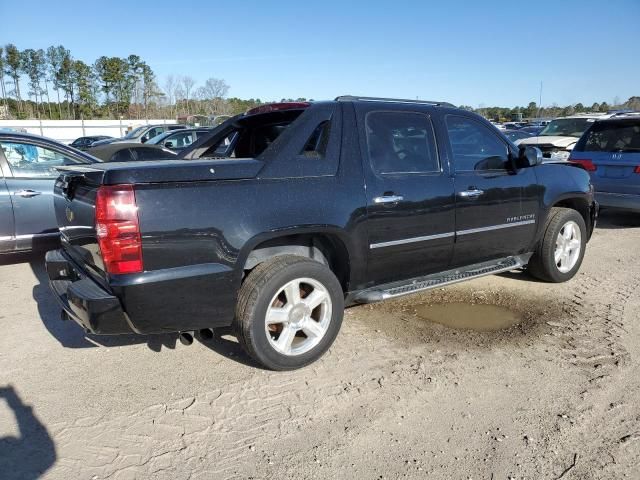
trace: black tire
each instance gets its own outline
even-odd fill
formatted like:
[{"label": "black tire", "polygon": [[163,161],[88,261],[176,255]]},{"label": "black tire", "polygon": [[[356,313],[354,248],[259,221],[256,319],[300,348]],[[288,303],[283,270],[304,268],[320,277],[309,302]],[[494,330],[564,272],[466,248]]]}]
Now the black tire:
[{"label": "black tire", "polygon": [[[568,281],[578,272],[585,254],[587,234],[586,227],[583,217],[575,210],[567,208],[554,207],[551,210],[546,223],[543,235],[530,260],[528,266],[528,270],[534,277],[547,282],[559,283]],[[555,261],[556,240],[560,232],[565,225],[571,221],[576,223],[580,229],[581,243],[579,256],[574,266],[568,272],[561,272]]]},{"label": "black tire", "polygon": [[[253,359],[266,368],[274,370],[291,370],[303,367],[319,359],[333,343],[340,329],[344,312],[344,294],[340,283],[331,270],[325,265],[304,257],[289,255],[282,255],[266,261],[255,267],[244,280],[239,292],[234,323],[234,330],[239,342],[243,348]],[[308,351],[297,355],[285,355],[276,350],[267,337],[265,330],[265,318],[269,304],[276,294],[289,282],[298,278],[310,278],[322,284],[327,291],[332,305],[330,322],[320,342]]]}]

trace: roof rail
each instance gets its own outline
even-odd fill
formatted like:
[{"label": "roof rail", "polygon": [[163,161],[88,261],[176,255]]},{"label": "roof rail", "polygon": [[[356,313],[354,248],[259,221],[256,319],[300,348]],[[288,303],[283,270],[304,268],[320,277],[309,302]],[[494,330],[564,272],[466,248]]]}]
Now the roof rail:
[{"label": "roof rail", "polygon": [[376,97],[356,96],[347,95],[336,97],[335,101],[361,101],[370,102],[393,103],[420,104],[438,106],[455,107],[454,105],[448,102],[437,101],[404,99],[392,98]]},{"label": "roof rail", "polygon": [[612,114],[611,113],[611,118],[628,117],[633,117],[638,116],[640,115],[640,111],[626,111],[622,112],[616,112]]}]

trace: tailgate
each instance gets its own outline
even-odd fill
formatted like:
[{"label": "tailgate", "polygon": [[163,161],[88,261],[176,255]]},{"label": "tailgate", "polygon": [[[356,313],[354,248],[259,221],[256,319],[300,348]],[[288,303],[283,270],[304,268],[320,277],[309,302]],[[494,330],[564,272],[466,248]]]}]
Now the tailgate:
[{"label": "tailgate", "polygon": [[83,168],[67,168],[61,169],[61,174],[56,181],[54,188],[54,205],[57,222],[61,233],[61,240],[62,248],[80,265],[86,268],[88,274],[97,279],[102,280],[106,278],[103,264],[99,249],[95,226],[95,204],[96,192],[101,183],[104,172],[99,169]]},{"label": "tailgate", "polygon": [[192,183],[210,182],[254,178],[262,168],[263,162],[252,159],[216,159],[212,160],[180,160],[113,163],[97,163],[90,166],[73,166],[59,167],[60,175],[54,187],[54,203],[57,222],[60,230],[62,247],[73,260],[86,269],[86,273],[106,286],[107,276],[96,233],[95,205],[98,188],[102,185],[141,185],[173,183],[177,185],[188,185]]},{"label": "tailgate", "polygon": [[612,193],[640,195],[640,173],[637,172],[640,165],[640,153],[630,152],[590,152],[594,164],[597,168],[592,174],[592,181],[596,191]]}]

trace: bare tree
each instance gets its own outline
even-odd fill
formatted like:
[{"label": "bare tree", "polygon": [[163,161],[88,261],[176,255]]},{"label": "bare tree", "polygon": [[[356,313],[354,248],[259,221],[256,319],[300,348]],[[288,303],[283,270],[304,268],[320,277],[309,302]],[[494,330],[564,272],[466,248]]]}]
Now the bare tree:
[{"label": "bare tree", "polygon": [[182,107],[180,105],[181,102],[184,102],[185,98],[185,93],[183,88],[181,84],[179,83],[175,86],[174,90],[174,94],[176,111],[176,115],[178,115],[185,110],[181,110]]},{"label": "bare tree", "polygon": [[175,91],[177,83],[175,76],[171,74],[166,77],[164,85],[164,89],[165,93],[168,103],[170,112],[170,116],[173,117],[173,106],[175,98]]},{"label": "bare tree", "polygon": [[204,87],[200,87],[201,100],[206,100],[208,113],[216,115],[226,113],[225,109],[226,103],[224,99],[229,91],[229,85],[222,79],[210,78],[205,81]]},{"label": "bare tree", "polygon": [[189,103],[190,96],[196,83],[192,76],[182,76],[180,82],[184,92],[185,97],[187,114],[190,114]]}]

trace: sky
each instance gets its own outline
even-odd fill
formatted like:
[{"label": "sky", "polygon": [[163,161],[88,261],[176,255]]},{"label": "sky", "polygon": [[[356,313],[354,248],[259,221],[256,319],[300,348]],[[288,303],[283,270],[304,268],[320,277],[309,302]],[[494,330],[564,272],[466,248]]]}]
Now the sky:
[{"label": "sky", "polygon": [[192,76],[201,85],[208,77],[223,78],[230,86],[229,96],[267,100],[304,97],[320,100],[348,94],[447,101],[476,107],[525,105],[539,99],[541,83],[543,106],[625,100],[640,93],[640,0],[601,0],[423,1],[291,1],[199,0],[73,1],[57,0],[20,2],[0,0],[0,45],[13,42],[19,48],[41,48],[61,44],[70,49],[74,57],[91,64],[101,55],[124,57],[136,53],[153,68],[161,88],[168,74]]}]

